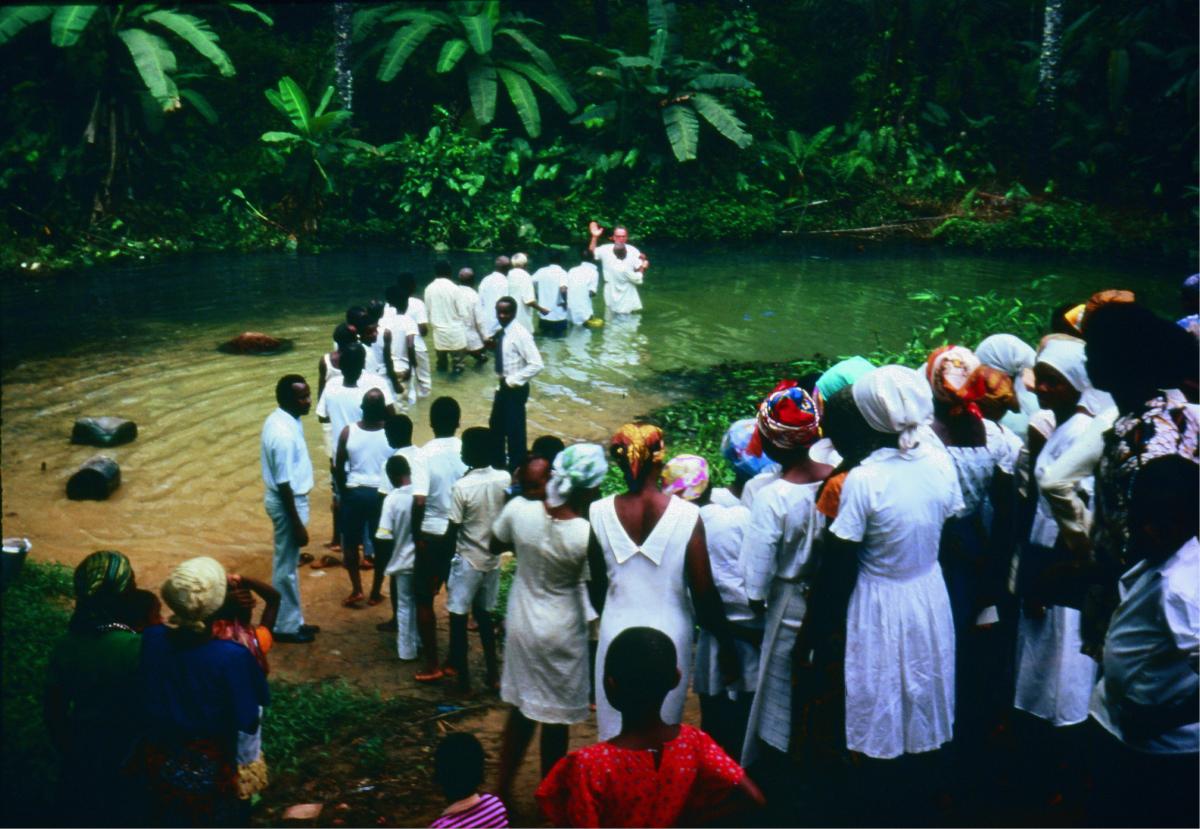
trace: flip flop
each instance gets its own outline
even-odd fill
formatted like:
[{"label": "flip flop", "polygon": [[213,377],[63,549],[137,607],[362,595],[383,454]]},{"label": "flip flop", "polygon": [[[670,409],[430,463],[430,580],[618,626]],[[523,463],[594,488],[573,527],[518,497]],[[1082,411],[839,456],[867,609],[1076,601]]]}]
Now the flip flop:
[{"label": "flip flop", "polygon": [[448,665],[443,665],[441,670],[445,677],[450,678],[455,678],[459,675],[457,670],[453,667]]},{"label": "flip flop", "polygon": [[332,551],[336,551],[340,552],[342,548],[339,542],[328,542],[323,545],[324,548]]},{"label": "flip flop", "polygon": [[342,601],[342,606],[347,608],[360,609],[365,598],[362,593],[353,593]]},{"label": "flip flop", "polygon": [[446,675],[444,671],[440,669],[437,669],[431,672],[415,674],[413,678],[418,682],[427,683],[436,682],[442,680]]},{"label": "flip flop", "polygon": [[362,571],[369,571],[374,569],[374,565],[372,559],[363,558],[360,562],[359,569]]},{"label": "flip flop", "polygon": [[301,553],[299,557],[298,564],[301,566],[312,563],[316,559],[313,555],[309,553]]},{"label": "flip flop", "polygon": [[334,556],[326,554],[322,556],[319,561],[314,561],[310,566],[311,569],[322,569],[341,566],[342,565],[342,561]]},{"label": "flip flop", "polygon": [[384,597],[380,596],[378,597],[372,597],[367,600],[368,606],[376,606],[384,602]]}]

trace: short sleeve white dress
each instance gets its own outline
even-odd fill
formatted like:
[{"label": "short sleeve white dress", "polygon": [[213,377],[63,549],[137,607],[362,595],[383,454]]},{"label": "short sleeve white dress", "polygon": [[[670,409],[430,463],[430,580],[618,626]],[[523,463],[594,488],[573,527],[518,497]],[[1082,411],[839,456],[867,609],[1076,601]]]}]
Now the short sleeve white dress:
[{"label": "short sleeve white dress", "polygon": [[589,523],[582,518],[559,520],[548,515],[543,502],[515,498],[507,504],[492,528],[495,537],[514,546],[517,568],[507,604],[505,651],[501,677],[501,698],[519,709],[528,719],[549,724],[570,724],[584,721],[589,715],[587,603],[580,588],[586,575]]},{"label": "short sleeve white dress", "polygon": [[608,589],[601,617],[596,669],[598,740],[604,741],[619,735],[621,728],[621,714],[612,708],[603,692],[603,667],[609,644],[622,631],[631,627],[650,627],[662,631],[674,641],[681,681],[665,698],[661,710],[662,721],[672,724],[681,722],[689,681],[694,622],[685,576],[685,561],[687,546],[699,517],[699,507],[674,496],[642,545],[637,545],[629,538],[616,513],[613,495],[593,503],[590,512],[592,529],[604,553],[608,578]]}]

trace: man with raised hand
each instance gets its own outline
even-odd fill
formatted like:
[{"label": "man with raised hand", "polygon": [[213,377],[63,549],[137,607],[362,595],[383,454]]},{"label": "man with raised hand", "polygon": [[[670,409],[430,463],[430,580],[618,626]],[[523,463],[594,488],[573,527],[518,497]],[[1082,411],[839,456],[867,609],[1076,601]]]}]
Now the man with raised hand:
[{"label": "man with raised hand", "polygon": [[645,270],[649,267],[649,260],[636,248],[628,243],[628,233],[625,227],[618,225],[613,230],[610,244],[597,245],[604,229],[593,220],[589,225],[590,239],[588,250],[599,265],[603,274],[605,303],[610,314],[627,314],[642,310],[642,305],[637,287],[642,284]]}]

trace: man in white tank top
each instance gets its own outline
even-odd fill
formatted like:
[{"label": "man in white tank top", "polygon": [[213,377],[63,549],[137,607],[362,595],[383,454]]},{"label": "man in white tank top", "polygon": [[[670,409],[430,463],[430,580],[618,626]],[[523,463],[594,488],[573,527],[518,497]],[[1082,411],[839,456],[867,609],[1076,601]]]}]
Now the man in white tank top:
[{"label": "man in white tank top", "polygon": [[387,408],[383,391],[373,387],[363,394],[361,403],[362,419],[345,425],[339,435],[336,455],[335,472],[342,495],[341,521],[343,530],[343,555],[353,592],[342,602],[345,607],[358,607],[365,600],[360,575],[359,548],[366,538],[373,537],[378,527],[382,502],[379,489],[383,467],[393,452],[384,430]]}]

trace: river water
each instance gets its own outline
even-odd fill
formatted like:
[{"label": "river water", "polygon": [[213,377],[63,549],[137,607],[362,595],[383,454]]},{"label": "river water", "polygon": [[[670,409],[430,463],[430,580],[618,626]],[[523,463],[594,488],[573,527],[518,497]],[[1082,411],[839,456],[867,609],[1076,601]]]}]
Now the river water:
[{"label": "river water", "polygon": [[[377,296],[402,269],[415,272],[423,289],[435,254],[371,250],[309,256],[270,254],[178,257],[0,286],[4,332],[2,394],[3,534],[30,536],[35,556],[72,563],[94,548],[118,548],[149,564],[149,583],[165,574],[167,562],[192,554],[212,554],[260,576],[269,574],[270,528],[263,511],[257,440],[263,418],[273,409],[273,383],[284,372],[302,372],[315,384],[317,363],[346,307]],[[1006,259],[914,249],[858,249],[796,245],[761,247],[648,246],[652,264],[643,289],[644,313],[541,345],[548,368],[536,379],[529,406],[530,438],[549,431],[570,439],[603,439],[617,425],[668,400],[671,392],[655,377],[658,370],[735,360],[784,359],[819,352],[834,355],[903,342],[925,309],[906,298],[921,289],[968,295],[993,289],[1017,297],[1028,280],[1054,272],[1063,301],[1111,287],[1130,287],[1164,313],[1172,314],[1182,273],[1162,266]],[[137,442],[110,450],[122,466],[123,485],[108,502],[68,502],[63,491],[71,471],[97,450],[68,443],[73,420],[85,415],[120,415],[139,423]],[[435,374],[434,395],[453,394],[464,409],[463,426],[485,424],[495,377],[486,371],[453,379]],[[295,350],[273,358],[218,354],[215,345],[247,329],[295,340]],[[313,499],[313,542],[329,538],[328,488],[319,472]],[[320,427],[312,415],[304,424],[316,468],[324,468]],[[490,270],[483,254],[446,254],[455,268],[470,263],[481,277]],[[428,439],[428,398],[412,412],[418,442]]]}]

